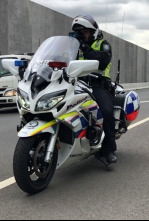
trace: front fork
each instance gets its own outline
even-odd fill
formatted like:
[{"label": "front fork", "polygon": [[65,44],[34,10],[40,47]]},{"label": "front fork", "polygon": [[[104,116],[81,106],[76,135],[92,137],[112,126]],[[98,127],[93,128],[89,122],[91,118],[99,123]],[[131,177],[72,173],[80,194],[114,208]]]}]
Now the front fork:
[{"label": "front fork", "polygon": [[51,161],[54,151],[57,139],[57,138],[59,131],[60,127],[60,123],[58,123],[57,126],[56,133],[52,135],[51,134],[51,139],[50,140],[47,148],[47,152],[45,158],[45,160],[43,160],[47,163],[49,163]]}]

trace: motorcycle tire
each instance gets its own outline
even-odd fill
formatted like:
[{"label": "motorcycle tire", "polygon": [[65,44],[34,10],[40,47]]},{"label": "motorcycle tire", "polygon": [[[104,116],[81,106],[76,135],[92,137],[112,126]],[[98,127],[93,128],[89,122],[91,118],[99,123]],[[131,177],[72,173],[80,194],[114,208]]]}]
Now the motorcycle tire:
[{"label": "motorcycle tire", "polygon": [[48,144],[50,138],[49,134],[42,134],[33,137],[25,138],[21,138],[19,139],[14,153],[13,164],[13,170],[17,185],[19,186],[21,190],[27,193],[31,194],[35,194],[45,189],[48,185],[52,179],[54,175],[56,169],[58,156],[58,151],[56,147],[55,150],[50,162],[49,163],[45,163],[44,159],[45,159],[46,152]]}]

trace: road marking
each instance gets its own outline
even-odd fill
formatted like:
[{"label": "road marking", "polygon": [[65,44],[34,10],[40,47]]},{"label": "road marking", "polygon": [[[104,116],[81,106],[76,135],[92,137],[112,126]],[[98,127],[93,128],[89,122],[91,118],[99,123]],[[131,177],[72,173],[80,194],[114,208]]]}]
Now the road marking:
[{"label": "road marking", "polygon": [[0,182],[0,190],[13,184],[16,182],[14,177],[10,178],[2,182]]},{"label": "road marking", "polygon": [[140,103],[142,104],[147,103],[149,103],[149,101],[141,101]]},{"label": "road marking", "polygon": [[149,121],[149,117],[136,123],[128,127],[128,131],[129,130],[141,125],[142,124],[143,124]]},{"label": "road marking", "polygon": [[[0,190],[5,188],[15,183],[16,183],[15,178],[13,177],[10,178],[2,182],[0,182]],[[136,123],[130,126],[129,126],[128,130],[130,130],[145,123],[149,121],[149,117]]]}]

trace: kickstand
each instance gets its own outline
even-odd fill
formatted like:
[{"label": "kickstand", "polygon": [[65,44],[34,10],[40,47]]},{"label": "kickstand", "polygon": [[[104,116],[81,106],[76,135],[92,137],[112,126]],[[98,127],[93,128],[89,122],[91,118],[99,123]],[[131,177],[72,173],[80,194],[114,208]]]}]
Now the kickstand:
[{"label": "kickstand", "polygon": [[101,158],[98,158],[98,159],[105,167],[107,171],[110,171],[110,168],[109,167],[110,163],[104,162],[106,161]]}]

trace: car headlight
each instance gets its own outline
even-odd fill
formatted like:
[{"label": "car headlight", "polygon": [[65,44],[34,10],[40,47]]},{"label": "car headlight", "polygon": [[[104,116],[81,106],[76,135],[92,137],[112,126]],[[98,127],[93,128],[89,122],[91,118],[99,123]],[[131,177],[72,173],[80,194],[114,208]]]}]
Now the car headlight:
[{"label": "car headlight", "polygon": [[9,97],[16,96],[17,92],[17,91],[13,89],[14,90],[11,90],[7,91],[4,95],[5,97]]},{"label": "car headlight", "polygon": [[22,108],[28,110],[30,110],[30,104],[28,94],[23,91],[19,89],[18,90],[17,92],[18,96],[18,101]]},{"label": "car headlight", "polygon": [[47,99],[47,96],[44,97],[40,99],[37,103],[36,107],[36,111],[44,111],[49,110],[51,109],[64,99],[64,95],[61,95],[61,96],[53,98],[51,98]]}]

